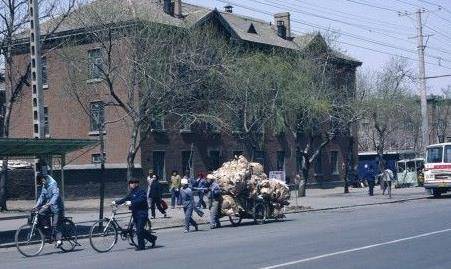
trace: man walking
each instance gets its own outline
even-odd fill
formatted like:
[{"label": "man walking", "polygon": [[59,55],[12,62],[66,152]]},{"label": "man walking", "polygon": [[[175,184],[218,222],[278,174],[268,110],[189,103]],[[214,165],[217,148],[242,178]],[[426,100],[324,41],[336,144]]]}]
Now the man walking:
[{"label": "man walking", "polygon": [[219,211],[221,207],[221,190],[218,183],[215,180],[213,176],[209,175],[207,177],[207,184],[209,184],[209,198],[210,220],[210,227],[211,229],[220,228],[221,226],[219,219],[220,219],[220,211]]},{"label": "man walking", "polygon": [[139,187],[139,180],[131,178],[128,182],[129,189],[130,191],[127,196],[119,200],[113,202],[113,204],[117,204],[119,205],[124,203],[129,206],[132,212],[133,221],[136,228],[137,235],[138,241],[138,246],[137,250],[145,250],[145,239],[154,244],[157,238],[156,236],[152,235],[149,231],[145,230],[145,225],[148,219],[148,205],[147,201],[146,192]]},{"label": "man walking", "polygon": [[160,183],[158,177],[155,175],[153,175],[150,181],[150,185],[149,196],[151,212],[152,218],[155,218],[155,208],[156,206],[162,215],[166,218],[167,216],[165,211],[162,206],[161,189]]},{"label": "man walking", "polygon": [[181,196],[182,204],[185,216],[185,228],[184,232],[187,233],[190,231],[190,224],[194,227],[196,231],[198,231],[198,227],[197,223],[193,220],[192,216],[194,208],[194,199],[192,191],[189,187],[189,183],[187,178],[182,178],[181,181],[182,188],[180,192]]},{"label": "man walking", "polygon": [[383,184],[384,184],[383,189],[383,195],[385,195],[385,191],[387,190],[390,199],[391,197],[391,193],[392,181],[394,178],[394,176],[392,170],[388,168],[386,168],[383,172],[381,176],[382,176]]},{"label": "man walking", "polygon": [[177,200],[177,205],[180,205],[181,203],[180,195],[181,179],[176,170],[175,169],[172,173],[170,181],[171,202],[171,208],[174,209],[175,207],[175,203]]}]

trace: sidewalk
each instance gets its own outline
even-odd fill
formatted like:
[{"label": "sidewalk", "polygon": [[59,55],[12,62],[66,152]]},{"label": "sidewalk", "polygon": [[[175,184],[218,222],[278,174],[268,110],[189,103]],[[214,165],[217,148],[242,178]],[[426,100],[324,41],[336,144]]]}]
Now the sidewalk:
[{"label": "sidewalk", "polygon": [[[371,197],[367,195],[367,188],[350,188],[350,193],[346,194],[343,193],[343,187],[329,189],[307,189],[306,193],[306,197],[297,198],[294,190],[291,197],[290,204],[287,209],[287,213],[294,212],[325,210],[331,209],[352,207],[368,205],[400,202],[410,200],[422,199],[428,197],[423,188],[419,187],[398,189],[393,189],[391,200],[387,195],[383,196],[379,188],[375,188],[375,195]],[[26,222],[25,218],[28,214],[28,210],[33,207],[34,201],[9,201],[10,212],[0,213],[0,245],[12,242],[15,230],[21,225]],[[87,199],[76,201],[65,201],[66,215],[73,218],[80,231],[86,231],[98,217],[99,199]],[[152,225],[154,229],[159,229],[182,226],[184,222],[183,210],[179,208],[168,209],[168,214],[169,218],[163,218],[157,209],[157,218],[152,220]],[[208,223],[209,218],[209,214],[208,210],[204,210],[205,215],[201,218],[195,214],[193,214],[194,219],[200,223]],[[121,208],[119,212],[124,213],[119,216],[122,222],[126,223],[129,219],[128,208]],[[111,214],[110,206],[112,199],[105,199],[105,207],[104,216],[107,217]]]}]

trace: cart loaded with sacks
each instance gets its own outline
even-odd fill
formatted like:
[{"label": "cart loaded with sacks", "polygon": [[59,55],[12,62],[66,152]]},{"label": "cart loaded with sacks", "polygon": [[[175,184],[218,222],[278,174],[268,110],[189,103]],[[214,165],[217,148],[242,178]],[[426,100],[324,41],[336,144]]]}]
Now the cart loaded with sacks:
[{"label": "cart loaded with sacks", "polygon": [[289,204],[290,192],[288,187],[284,182],[277,179],[271,179],[264,173],[262,164],[252,162],[248,162],[244,156],[239,156],[233,160],[225,163],[217,170],[213,171],[208,177],[215,179],[218,183],[221,189],[221,217],[228,217],[232,225],[236,226],[240,224],[243,219],[253,219],[255,223],[260,224],[264,223],[269,219],[280,220],[284,218],[284,208]]}]

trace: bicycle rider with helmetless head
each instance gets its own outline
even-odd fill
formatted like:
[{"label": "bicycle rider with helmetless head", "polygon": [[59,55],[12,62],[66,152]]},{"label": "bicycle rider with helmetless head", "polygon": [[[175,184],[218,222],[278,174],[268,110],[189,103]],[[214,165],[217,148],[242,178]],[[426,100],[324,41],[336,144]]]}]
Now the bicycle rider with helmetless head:
[{"label": "bicycle rider with helmetless head", "polygon": [[62,239],[62,234],[60,230],[60,224],[63,218],[64,214],[64,206],[62,200],[60,196],[59,189],[56,181],[49,175],[45,175],[41,173],[37,173],[36,179],[38,183],[42,183],[42,188],[41,193],[33,210],[38,212],[38,215],[41,220],[47,217],[51,214],[53,215],[52,230],[56,240],[55,247],[59,248],[62,244],[61,237]]},{"label": "bicycle rider with helmetless head", "polygon": [[145,191],[139,187],[139,180],[133,178],[128,180],[128,184],[130,191],[127,196],[117,201],[113,201],[113,205],[119,205],[124,203],[129,206],[132,212],[133,221],[136,228],[137,235],[138,241],[138,246],[137,250],[145,250],[145,239],[152,243],[156,241],[157,237],[145,229],[145,225],[148,219],[148,205],[146,191]]}]

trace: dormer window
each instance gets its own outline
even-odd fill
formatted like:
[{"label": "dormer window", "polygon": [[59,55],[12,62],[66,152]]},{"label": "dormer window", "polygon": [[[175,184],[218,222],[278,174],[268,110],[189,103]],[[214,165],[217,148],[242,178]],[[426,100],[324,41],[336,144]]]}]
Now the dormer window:
[{"label": "dormer window", "polygon": [[249,33],[256,34],[257,34],[257,32],[253,24],[251,23],[249,28],[247,32]]}]

